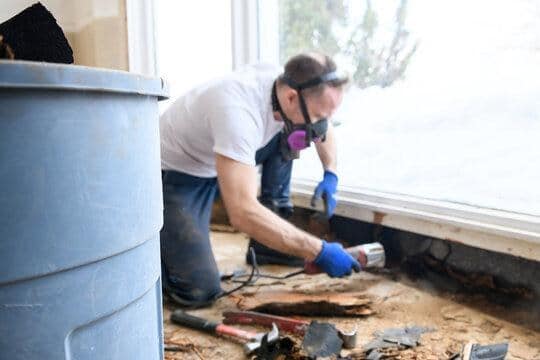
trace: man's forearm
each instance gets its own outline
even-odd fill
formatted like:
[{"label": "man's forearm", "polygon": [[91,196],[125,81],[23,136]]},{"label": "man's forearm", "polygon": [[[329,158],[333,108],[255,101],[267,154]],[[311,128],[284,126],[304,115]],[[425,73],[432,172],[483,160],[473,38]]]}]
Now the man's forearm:
[{"label": "man's forearm", "polygon": [[229,216],[233,226],[253,237],[268,247],[284,252],[301,257],[307,260],[312,260],[316,258],[322,248],[322,242],[317,238],[297,228],[281,218],[259,203],[257,199],[257,177],[255,168],[218,154],[216,158],[216,165],[221,193]]},{"label": "man's forearm", "polygon": [[322,247],[322,242],[317,238],[298,228],[284,220],[258,202],[254,202],[243,207],[243,209],[237,209],[238,213],[234,215],[232,219],[237,219],[232,223],[239,230],[246,233],[261,243],[276,250],[289,254],[301,257],[309,261],[314,260],[320,252]]}]

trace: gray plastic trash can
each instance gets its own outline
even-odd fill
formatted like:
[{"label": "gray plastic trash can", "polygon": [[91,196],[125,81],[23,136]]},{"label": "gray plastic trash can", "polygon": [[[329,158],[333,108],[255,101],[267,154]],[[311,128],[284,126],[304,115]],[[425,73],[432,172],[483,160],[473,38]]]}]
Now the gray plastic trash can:
[{"label": "gray plastic trash can", "polygon": [[85,359],[159,359],[163,358],[159,238],[159,231],[162,225],[162,209],[157,100],[167,95],[161,80],[128,73],[76,66],[0,60],[0,359]]}]

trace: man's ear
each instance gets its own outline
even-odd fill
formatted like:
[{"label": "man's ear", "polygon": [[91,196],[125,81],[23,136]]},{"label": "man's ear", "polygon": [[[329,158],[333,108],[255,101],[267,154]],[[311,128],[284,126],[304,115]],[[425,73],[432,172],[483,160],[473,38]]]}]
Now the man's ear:
[{"label": "man's ear", "polygon": [[295,89],[289,88],[286,89],[285,97],[286,101],[287,101],[288,105],[294,105],[297,101],[298,96],[298,92]]}]

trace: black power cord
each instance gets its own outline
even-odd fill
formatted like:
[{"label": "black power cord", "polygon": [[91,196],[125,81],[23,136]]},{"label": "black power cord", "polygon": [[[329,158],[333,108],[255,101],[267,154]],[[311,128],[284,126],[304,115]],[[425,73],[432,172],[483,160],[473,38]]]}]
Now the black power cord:
[{"label": "black power cord", "polygon": [[[252,269],[247,280],[242,282],[241,283],[240,285],[228,291],[223,292],[215,298],[217,299],[228,296],[237,291],[249,285],[254,283],[258,278],[258,268],[257,266],[252,266]],[[250,256],[255,262],[255,253],[252,247],[248,250],[250,251]],[[257,276],[257,278],[253,281],[254,276]],[[256,265],[256,262],[252,263]]]},{"label": "black power cord", "polygon": [[[282,280],[290,278],[304,273],[304,269],[303,269],[279,276],[268,274],[261,273],[256,259],[256,255],[254,250],[251,246],[249,249],[249,254],[251,261],[251,266],[252,268],[250,274],[245,274],[233,275],[226,278],[230,278],[232,282],[236,283],[240,283],[240,285],[228,291],[221,293],[216,299],[231,295],[233,293],[247,286],[253,286],[259,279],[264,278],[269,279]],[[238,280],[245,277],[248,277],[247,280]]]}]

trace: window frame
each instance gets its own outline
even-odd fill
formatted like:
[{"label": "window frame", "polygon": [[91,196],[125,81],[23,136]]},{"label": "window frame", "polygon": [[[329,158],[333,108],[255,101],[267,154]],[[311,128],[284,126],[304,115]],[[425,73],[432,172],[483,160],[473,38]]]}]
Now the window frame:
[{"label": "window frame", "polygon": [[150,76],[157,76],[157,55],[155,33],[155,8],[154,0],[126,0],[127,39],[128,45],[128,71],[142,74]]},{"label": "window frame", "polygon": [[[508,254],[538,261],[540,257],[540,219],[534,216],[435,200],[430,200],[412,196],[381,192],[368,189],[339,186],[336,214],[341,216],[446,240],[453,241],[475,247]],[[292,199],[295,206],[311,209],[310,201],[317,182],[292,178],[291,186]]]}]

